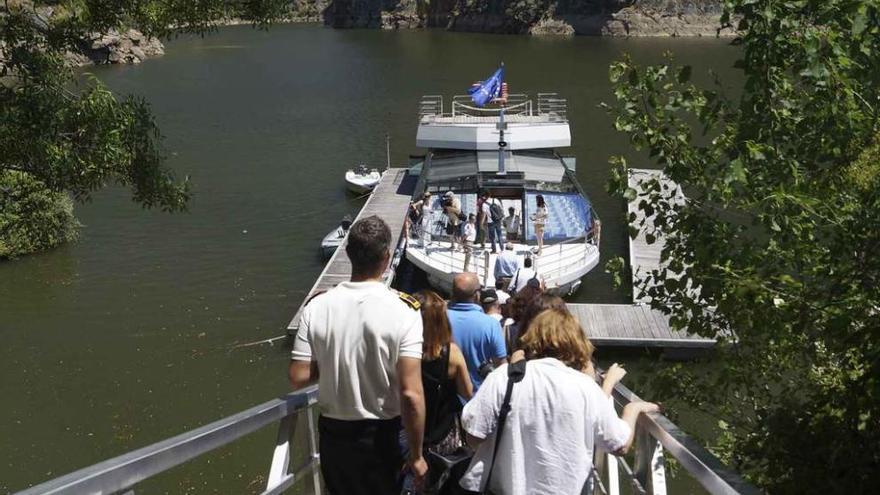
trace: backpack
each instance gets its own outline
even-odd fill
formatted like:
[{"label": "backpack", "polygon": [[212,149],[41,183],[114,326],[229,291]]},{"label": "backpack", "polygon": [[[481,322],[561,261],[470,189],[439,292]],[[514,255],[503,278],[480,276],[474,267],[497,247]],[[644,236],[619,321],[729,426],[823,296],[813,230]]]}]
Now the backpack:
[{"label": "backpack", "polygon": [[500,222],[504,219],[504,213],[502,207],[493,199],[490,205],[490,213],[491,219],[493,223]]}]

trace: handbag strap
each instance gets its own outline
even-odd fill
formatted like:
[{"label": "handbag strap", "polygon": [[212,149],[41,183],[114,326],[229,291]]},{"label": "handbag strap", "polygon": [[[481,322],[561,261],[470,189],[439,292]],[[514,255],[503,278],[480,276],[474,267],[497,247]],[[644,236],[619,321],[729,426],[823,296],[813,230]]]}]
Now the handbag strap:
[{"label": "handbag strap", "polygon": [[511,409],[510,405],[514,384],[523,380],[526,369],[526,360],[521,360],[508,366],[508,380],[504,398],[499,414],[492,459],[488,472],[483,492],[485,493],[488,489],[490,482],[506,421],[509,413]]}]

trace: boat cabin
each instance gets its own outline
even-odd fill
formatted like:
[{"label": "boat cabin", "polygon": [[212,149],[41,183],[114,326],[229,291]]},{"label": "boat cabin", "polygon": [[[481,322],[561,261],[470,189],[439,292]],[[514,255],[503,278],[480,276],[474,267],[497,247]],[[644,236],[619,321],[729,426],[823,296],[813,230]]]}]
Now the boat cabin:
[{"label": "boat cabin", "polygon": [[[494,285],[494,254],[488,251],[490,244],[486,238],[486,252],[481,248],[463,252],[453,249],[443,202],[443,195],[450,190],[459,198],[463,214],[477,213],[478,198],[484,190],[500,201],[506,218],[512,207],[517,228],[509,229],[519,235],[505,236],[521,258],[530,257],[549,288],[568,293],[576,289],[581,276],[598,264],[597,218],[589,200],[575,178],[576,162],[573,157],[562,157],[553,148],[571,144],[570,128],[565,113],[565,102],[554,94],[539,94],[536,105],[524,95],[512,95],[504,106],[477,108],[470,105],[468,97],[454,97],[449,113],[444,112],[442,97],[425,97],[422,101],[416,145],[429,149],[420,166],[413,169],[419,176],[414,198],[418,199],[425,191],[432,192],[432,202],[421,224],[411,229],[407,253],[408,259],[427,273],[429,281],[439,290],[449,290],[454,272],[475,271],[486,286]],[[532,220],[538,195],[543,196],[548,213],[541,254],[533,253],[537,241]]]}]

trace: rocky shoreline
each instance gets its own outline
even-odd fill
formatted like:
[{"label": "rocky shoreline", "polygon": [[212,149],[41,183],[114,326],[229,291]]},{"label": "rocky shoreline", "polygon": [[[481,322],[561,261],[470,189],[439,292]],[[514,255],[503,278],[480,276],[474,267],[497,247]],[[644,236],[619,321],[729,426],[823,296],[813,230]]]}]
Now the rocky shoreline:
[{"label": "rocky shoreline", "polygon": [[[721,37],[732,36],[736,33],[730,28],[721,29],[720,21],[722,10],[720,0],[560,0],[554,3],[532,4],[475,0],[462,4],[454,0],[400,0],[393,4],[383,0],[293,0],[289,12],[278,23],[320,23],[335,28],[402,29],[443,28],[451,31],[558,36],[588,35],[622,37]],[[113,31],[84,40],[78,53],[68,53],[68,63],[73,66],[96,64],[136,64],[164,53],[164,47],[160,40],[147,37],[135,29],[124,32]],[[217,25],[237,25],[248,23],[239,19],[229,19]]]},{"label": "rocky shoreline", "polygon": [[164,46],[160,40],[156,38],[149,37],[134,29],[130,29],[124,32],[113,30],[104,34],[95,34],[88,38],[81,41],[78,51],[66,53],[66,60],[68,65],[77,67],[94,64],[138,64],[149,58],[164,55]]}]

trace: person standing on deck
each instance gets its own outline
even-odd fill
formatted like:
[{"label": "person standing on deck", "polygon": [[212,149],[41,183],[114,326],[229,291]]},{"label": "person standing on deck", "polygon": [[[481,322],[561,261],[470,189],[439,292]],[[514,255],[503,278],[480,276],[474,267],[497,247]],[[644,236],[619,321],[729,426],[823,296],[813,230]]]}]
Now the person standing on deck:
[{"label": "person standing on deck", "polygon": [[430,216],[432,194],[428,191],[425,191],[419,200],[411,202],[407,217],[413,234],[417,237],[422,237],[423,220],[427,212]]},{"label": "person standing on deck", "polygon": [[494,254],[503,247],[503,242],[502,224],[504,217],[503,206],[500,200],[492,197],[487,190],[483,195],[484,201],[482,206],[487,227],[489,240],[491,244],[491,253]]},{"label": "person standing on deck", "polygon": [[486,201],[489,193],[482,192],[479,196],[476,203],[477,217],[477,242],[480,243],[480,248],[485,250],[485,242],[487,234],[487,220],[489,216],[489,207]]},{"label": "person standing on deck", "polygon": [[385,222],[375,215],[356,222],[350,229],[346,249],[352,268],[351,279],[310,300],[303,310],[292,353],[289,376],[294,389],[303,388],[317,379],[319,385],[321,469],[329,494],[400,494],[404,459],[399,439],[402,422],[409,448],[405,464],[420,485],[428,469],[422,451],[425,411],[424,395],[421,377],[422,325],[418,302],[410,296],[387,289],[381,278],[390,261],[391,233]]},{"label": "person standing on deck", "polygon": [[473,250],[477,235],[477,230],[475,225],[476,219],[474,214],[469,214],[467,222],[464,226],[461,242],[465,255],[463,267],[464,272],[468,270],[472,255]]},{"label": "person standing on deck", "polygon": [[474,389],[477,390],[482,382],[481,370],[486,371],[505,362],[507,353],[499,322],[485,313],[479,304],[480,284],[477,275],[473,273],[460,273],[454,277],[451,303],[448,312],[453,335],[453,341],[460,347],[465,359]]},{"label": "person standing on deck", "polygon": [[515,240],[519,240],[520,218],[514,207],[510,207],[508,210],[509,215],[503,219],[503,225],[507,241]]},{"label": "person standing on deck", "polygon": [[504,282],[505,285],[509,283],[520,267],[520,262],[518,257],[514,250],[512,243],[507,243],[504,249],[498,257],[496,258],[494,268],[494,277],[496,281],[500,280]]},{"label": "person standing on deck", "polygon": [[461,232],[460,233],[461,215],[461,202],[452,191],[448,191],[444,194],[443,203],[443,208],[444,212],[447,216],[447,233],[450,237],[451,246],[450,251],[454,251],[456,240],[460,238]]},{"label": "person standing on deck", "polygon": [[536,210],[530,217],[533,223],[533,226],[537,242],[537,250],[534,252],[538,255],[542,254],[545,229],[549,214],[543,195],[536,195]]}]

